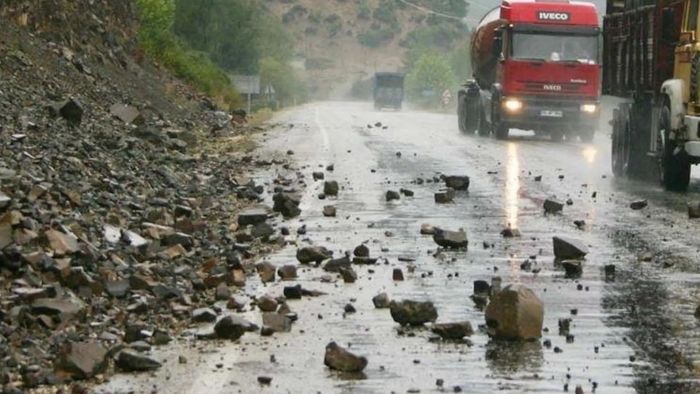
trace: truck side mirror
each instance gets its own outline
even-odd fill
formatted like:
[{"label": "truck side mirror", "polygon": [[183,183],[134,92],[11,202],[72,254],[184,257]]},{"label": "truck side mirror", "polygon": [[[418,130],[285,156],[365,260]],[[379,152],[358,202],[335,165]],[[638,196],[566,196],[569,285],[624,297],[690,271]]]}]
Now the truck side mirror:
[{"label": "truck side mirror", "polygon": [[664,8],[662,14],[662,37],[664,41],[671,42],[677,42],[676,31],[676,14],[675,9],[671,8]]}]

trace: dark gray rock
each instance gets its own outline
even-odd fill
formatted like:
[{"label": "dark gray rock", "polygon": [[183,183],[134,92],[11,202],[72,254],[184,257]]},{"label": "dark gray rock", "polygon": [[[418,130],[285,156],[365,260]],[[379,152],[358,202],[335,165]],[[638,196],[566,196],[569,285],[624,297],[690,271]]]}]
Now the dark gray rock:
[{"label": "dark gray rock", "polygon": [[458,231],[452,231],[436,228],[433,237],[434,242],[440,246],[447,248],[458,249],[466,249],[468,246],[468,239],[466,233],[461,229]]},{"label": "dark gray rock", "polygon": [[362,356],[358,356],[341,347],[334,342],[330,342],[326,347],[324,359],[324,364],[332,369],[344,372],[355,373],[362,372],[368,364],[368,360]]},{"label": "dark gray rock", "polygon": [[323,211],[323,216],[328,217],[335,217],[336,215],[336,208],[333,206],[329,206],[324,206]]},{"label": "dark gray rock", "polygon": [[107,365],[107,350],[99,342],[77,342],[70,343],[63,349],[60,357],[56,364],[56,370],[69,374],[75,379],[89,379],[100,373],[104,372]]},{"label": "dark gray rock", "polygon": [[290,332],[292,325],[292,319],[286,315],[281,314],[272,312],[263,313],[262,321],[263,319],[263,327],[270,329],[274,332]]},{"label": "dark gray rock", "polygon": [[391,307],[390,306],[390,301],[389,296],[385,293],[380,293],[372,298],[372,301],[376,309],[383,309]]},{"label": "dark gray rock", "polygon": [[454,189],[449,188],[449,189],[437,191],[434,195],[434,199],[436,203],[441,204],[451,203],[454,199],[455,195]]},{"label": "dark gray rock", "polygon": [[222,339],[237,340],[247,332],[256,331],[257,327],[252,323],[240,317],[232,315],[227,315],[219,320],[214,327],[214,330],[216,337]]},{"label": "dark gray rock", "polygon": [[467,336],[471,336],[474,332],[471,323],[468,321],[462,321],[464,322],[444,323],[436,323],[431,326],[431,330],[442,338],[448,340],[459,340]]},{"label": "dark gray rock", "polygon": [[560,260],[579,259],[583,258],[589,252],[587,246],[582,242],[578,240],[566,237],[555,236],[553,239],[553,248],[555,257]]},{"label": "dark gray rock", "polygon": [[279,212],[286,218],[291,218],[299,216],[301,214],[301,210],[299,206],[301,200],[300,196],[296,194],[280,192],[275,194],[273,197],[274,206],[273,204],[273,211]]},{"label": "dark gray rock", "polygon": [[339,191],[339,186],[337,181],[325,181],[324,184],[324,189],[323,193],[328,196],[337,196]]},{"label": "dark gray rock", "polygon": [[400,200],[400,193],[396,191],[392,190],[388,190],[390,191],[387,191],[385,197],[386,201],[399,200]]},{"label": "dark gray rock", "polygon": [[124,349],[118,353],[115,359],[115,366],[119,369],[126,372],[137,372],[150,371],[158,369],[163,365],[161,363],[147,356],[138,353],[138,352],[128,349]]},{"label": "dark gray rock", "polygon": [[457,190],[468,190],[470,183],[470,178],[467,176],[445,176],[444,179],[446,186],[452,189]]},{"label": "dark gray rock", "polygon": [[334,272],[339,273],[343,269],[347,269],[351,268],[351,262],[348,256],[343,256],[343,257],[336,259],[329,260],[323,267],[324,270],[328,272]]},{"label": "dark gray rock", "polygon": [[543,205],[546,214],[554,214],[559,213],[563,210],[564,204],[560,202],[553,199],[546,199]]},{"label": "dark gray rock", "polygon": [[360,244],[355,248],[353,252],[354,256],[359,257],[369,257],[370,255],[370,251],[368,247],[364,244]]},{"label": "dark gray rock", "polygon": [[312,262],[319,263],[332,257],[332,253],[325,248],[317,246],[308,246],[297,250],[296,257],[299,262],[303,264],[307,264]]},{"label": "dark gray rock", "polygon": [[239,213],[238,220],[238,224],[242,226],[251,225],[262,223],[266,221],[268,217],[267,211],[262,208],[252,208],[243,211]]},{"label": "dark gray rock", "polygon": [[192,311],[192,321],[197,322],[212,322],[216,321],[217,315],[215,311],[210,308],[199,308]]},{"label": "dark gray rock", "polygon": [[390,301],[390,312],[394,321],[404,326],[409,325],[415,326],[422,325],[429,322],[433,322],[437,319],[438,315],[437,311],[432,302],[427,301],[423,302],[409,300],[399,301]]},{"label": "dark gray rock", "polygon": [[648,201],[646,200],[638,200],[631,203],[630,204],[630,208],[634,210],[640,210],[648,206]]}]

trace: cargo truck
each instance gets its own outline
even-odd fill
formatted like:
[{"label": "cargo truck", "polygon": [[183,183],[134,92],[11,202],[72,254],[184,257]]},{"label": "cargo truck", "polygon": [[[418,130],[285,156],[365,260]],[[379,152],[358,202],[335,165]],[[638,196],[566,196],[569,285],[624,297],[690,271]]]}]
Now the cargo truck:
[{"label": "cargo truck", "polygon": [[598,12],[593,4],[566,0],[504,0],[500,6],[492,10],[481,21],[471,39],[471,60],[474,79],[466,82],[458,93],[458,124],[461,131],[486,135],[493,134],[500,139],[506,139],[511,128],[534,130],[537,135],[550,135],[553,140],[578,137],[587,142],[593,140],[599,117],[600,75],[599,52],[600,30]]},{"label": "cargo truck", "polygon": [[405,77],[403,73],[387,72],[376,72],[374,79],[373,96],[375,109],[379,110],[385,108],[391,108],[397,110],[401,109],[404,96],[404,81]]},{"label": "cargo truck", "polygon": [[608,0],[604,20],[603,93],[626,99],[613,111],[612,128],[612,170],[616,176],[644,175],[653,173],[667,190],[684,191],[688,187],[692,164],[700,163],[700,45],[698,41],[699,0]]}]

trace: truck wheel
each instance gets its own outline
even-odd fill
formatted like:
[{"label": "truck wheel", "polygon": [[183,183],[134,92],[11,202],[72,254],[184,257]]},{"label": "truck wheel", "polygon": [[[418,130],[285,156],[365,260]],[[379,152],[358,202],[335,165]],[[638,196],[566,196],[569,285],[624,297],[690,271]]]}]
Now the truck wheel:
[{"label": "truck wheel", "polygon": [[580,141],[584,143],[592,143],[594,139],[595,131],[595,130],[591,129],[593,130],[584,131],[579,134]]},{"label": "truck wheel", "polygon": [[616,112],[613,121],[613,128],[611,150],[611,157],[612,169],[615,176],[622,177],[626,175],[629,162],[630,149],[629,132],[629,122],[627,114],[624,108],[620,107]]},{"label": "truck wheel", "polygon": [[488,136],[491,134],[491,130],[488,123],[486,119],[486,116],[483,109],[480,109],[479,123],[478,134],[481,136]]},{"label": "truck wheel", "polygon": [[495,135],[495,137],[499,140],[504,140],[508,139],[509,135],[509,127],[505,124],[499,122],[499,123],[494,124],[493,131]]},{"label": "truck wheel", "polygon": [[460,94],[458,100],[458,106],[457,111],[459,132],[466,132],[466,119],[465,121],[466,113],[466,95]]},{"label": "truck wheel", "polygon": [[565,132],[559,129],[555,129],[550,132],[550,135],[551,141],[556,142],[561,142],[563,139]]},{"label": "truck wheel", "polygon": [[660,166],[659,170],[660,180],[665,189],[671,191],[686,191],[690,180],[691,164],[683,154],[674,154],[677,147],[676,143],[670,140],[669,135],[671,131],[670,114],[670,109],[665,105],[661,111],[659,118],[659,136],[660,158],[659,162]]}]

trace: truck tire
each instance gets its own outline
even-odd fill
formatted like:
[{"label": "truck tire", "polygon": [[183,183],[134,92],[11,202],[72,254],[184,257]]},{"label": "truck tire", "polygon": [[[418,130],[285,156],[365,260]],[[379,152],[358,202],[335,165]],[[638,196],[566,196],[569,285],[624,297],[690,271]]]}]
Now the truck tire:
[{"label": "truck tire", "polygon": [[465,121],[466,115],[466,94],[462,94],[460,91],[458,98],[458,105],[457,110],[459,131],[464,133],[466,130],[466,125]]},{"label": "truck tire", "polygon": [[687,190],[690,179],[691,165],[688,159],[682,153],[678,154],[674,154],[677,147],[676,142],[670,140],[669,135],[671,131],[670,110],[665,104],[659,115],[659,138],[660,140],[658,145],[660,150],[659,167],[659,173],[661,184],[666,190],[683,192]]},{"label": "truck tire", "polygon": [[486,116],[482,107],[479,111],[480,115],[480,119],[479,123],[478,134],[481,136],[489,136],[491,133],[491,129],[486,119]]},{"label": "truck tire", "polygon": [[611,162],[613,174],[617,177],[622,177],[626,175],[626,171],[629,161],[629,135],[628,131],[629,125],[627,120],[625,119],[626,115],[622,107],[616,109],[613,118],[613,124],[611,150]]},{"label": "truck tire", "polygon": [[563,139],[565,134],[563,130],[557,128],[557,129],[551,131],[550,134],[551,141],[556,142],[561,142]]},{"label": "truck tire", "polygon": [[579,138],[581,142],[586,143],[592,143],[594,139],[595,133],[595,131],[596,130],[593,129],[589,130],[583,131],[579,133]]}]

